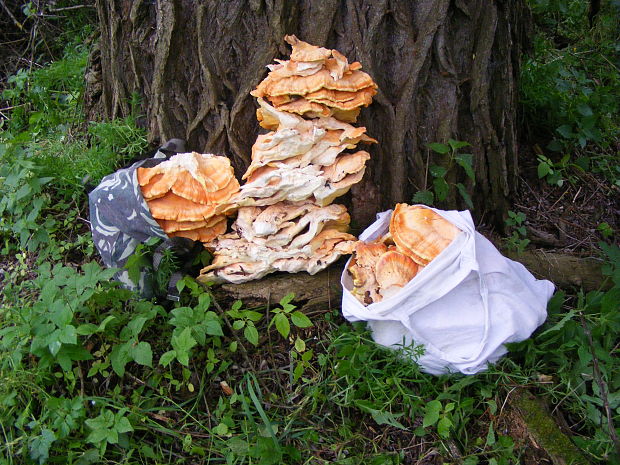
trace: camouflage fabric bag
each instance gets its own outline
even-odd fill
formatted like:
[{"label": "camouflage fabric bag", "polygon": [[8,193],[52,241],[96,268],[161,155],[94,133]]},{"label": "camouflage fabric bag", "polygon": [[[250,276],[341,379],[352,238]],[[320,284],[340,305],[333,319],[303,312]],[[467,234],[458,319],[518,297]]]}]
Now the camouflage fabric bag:
[{"label": "camouflage fabric bag", "polygon": [[[153,297],[154,291],[150,273],[157,268],[165,249],[171,249],[177,254],[186,259],[196,248],[192,240],[181,238],[169,239],[163,230],[151,215],[147,204],[141,193],[136,171],[138,167],[153,167],[175,154],[185,151],[185,142],[179,139],[172,139],[165,144],[150,158],[144,159],[105,177],[97,187],[89,193],[89,211],[93,241],[106,266],[122,269],[114,276],[126,288],[137,291],[142,297],[148,298]],[[123,268],[138,246],[152,238],[160,238],[162,242],[153,255],[151,265],[143,267],[137,282],[131,279],[129,271]],[[177,281],[180,276],[172,276]]]}]

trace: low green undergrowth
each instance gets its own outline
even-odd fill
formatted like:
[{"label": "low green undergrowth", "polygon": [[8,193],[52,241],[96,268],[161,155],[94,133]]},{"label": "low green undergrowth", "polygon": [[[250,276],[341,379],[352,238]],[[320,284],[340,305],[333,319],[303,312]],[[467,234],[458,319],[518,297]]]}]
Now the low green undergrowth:
[{"label": "low green undergrowth", "polygon": [[[247,308],[242,301],[219,302],[210,290],[188,277],[179,282],[180,302],[142,300],[113,282],[114,271],[98,265],[88,226],[86,188],[147,149],[146,134],[136,126],[138,100],[132,103],[135,114],[122,120],[85,124],[80,110],[86,49],[75,45],[51,66],[15,74],[1,97],[15,108],[0,129],[0,464],[184,463],[191,464],[405,464],[412,463],[521,464],[532,446],[513,424],[511,394],[526,389],[546,401],[570,429],[570,436],[592,463],[613,463],[613,428],[620,423],[618,344],[620,288],[620,250],[614,245],[603,243],[609,286],[593,293],[559,291],[549,305],[549,320],[530,340],[511,346],[512,354],[481,375],[433,377],[420,372],[414,361],[422,348],[411,348],[402,354],[377,346],[363,325],[345,323],[336,307],[302,312],[291,294],[268,308]],[[605,95],[617,87],[615,76],[592,77],[603,61],[579,74],[585,55],[599,59],[605,52],[553,51],[543,48],[550,58],[526,65],[524,99],[530,106],[530,117],[549,132],[564,152],[575,147],[614,182],[619,177],[607,152],[612,142],[617,107]],[[449,186],[443,181],[448,169],[468,171],[468,156],[458,153],[465,145],[456,141],[450,146],[432,148],[447,155],[446,168],[433,170],[433,200],[443,201]],[[515,249],[523,246],[522,215],[511,215]],[[561,164],[550,155],[544,162],[563,176],[577,159]],[[564,13],[558,9],[552,27],[569,30]],[[592,115],[598,130],[588,132]],[[580,5],[569,1],[569,13]]]},{"label": "low green undergrowth", "polygon": [[529,0],[535,19],[532,54],[525,57],[522,67],[520,84],[524,126],[529,132],[532,139],[542,141],[542,149],[538,156],[538,175],[553,185],[561,186],[567,180],[575,182],[579,174],[585,172],[599,173],[613,184],[620,185],[620,171],[617,160],[620,108],[617,97],[620,91],[620,76],[617,59],[620,40],[620,4],[616,2],[602,2],[600,12],[589,21],[588,14],[591,2],[583,0]]}]

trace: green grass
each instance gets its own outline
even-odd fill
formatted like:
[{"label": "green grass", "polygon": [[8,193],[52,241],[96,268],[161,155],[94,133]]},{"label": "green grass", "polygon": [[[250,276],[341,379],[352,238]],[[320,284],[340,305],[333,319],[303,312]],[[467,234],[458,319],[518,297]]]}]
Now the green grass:
[{"label": "green grass", "polygon": [[[513,425],[513,394],[521,389],[535,394],[566,420],[572,440],[592,463],[611,463],[614,449],[608,420],[620,425],[620,372],[617,335],[620,329],[620,251],[617,246],[601,243],[611,286],[598,292],[559,292],[549,304],[549,320],[530,340],[511,346],[511,354],[481,375],[434,377],[421,373],[415,363],[416,349],[403,355],[376,345],[363,325],[344,323],[338,308],[304,315],[290,296],[271,308],[246,308],[242,302],[218,302],[209,290],[188,277],[181,282],[181,302],[141,300],[111,282],[112,271],[99,267],[88,229],[84,178],[94,183],[146,149],[146,134],[134,124],[137,114],[113,122],[85,123],[81,112],[82,78],[88,50],[74,44],[51,66],[16,74],[2,96],[16,108],[0,129],[0,287],[0,464],[36,463],[209,464],[396,464],[429,461],[467,464],[510,464],[523,462],[532,447]],[[564,151],[574,150],[590,159],[589,169],[601,169],[612,186],[620,176],[611,148],[618,108],[607,97],[619,85],[602,57],[610,57],[609,14],[603,15],[593,37],[584,37],[583,2],[540,2],[535,3],[540,29],[536,54],[525,68],[523,97],[529,115],[548,142],[556,139]],[[587,117],[589,107],[600,131],[599,140],[582,131],[581,118]],[[564,34],[578,48],[557,50],[549,39],[552,34]],[[569,124],[575,139],[556,129]],[[595,50],[590,56],[579,52],[589,43]],[[563,92],[559,80],[568,83],[569,91]],[[578,134],[588,137],[583,148]]]}]

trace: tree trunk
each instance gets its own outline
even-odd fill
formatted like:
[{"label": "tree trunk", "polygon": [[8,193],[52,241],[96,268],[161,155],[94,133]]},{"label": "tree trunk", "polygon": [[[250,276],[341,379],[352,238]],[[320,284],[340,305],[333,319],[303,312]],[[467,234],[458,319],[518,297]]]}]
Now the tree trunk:
[{"label": "tree trunk", "polygon": [[[362,110],[358,123],[380,143],[369,148],[372,156],[364,181],[354,188],[349,200],[354,221],[362,228],[372,221],[376,212],[392,207],[397,202],[410,202],[414,193],[433,185],[428,166],[446,164],[446,157],[429,152],[427,144],[452,138],[472,144],[466,151],[474,154],[475,187],[460,168],[452,167],[446,178],[451,185],[461,181],[473,196],[476,217],[500,223],[517,180],[516,82],[525,8],[522,0],[248,0],[228,0],[201,2],[190,0],[97,0],[101,34],[100,47],[101,85],[86,103],[94,120],[97,113],[109,119],[130,114],[132,93],[139,94],[151,142],[156,143],[174,137],[185,138],[192,150],[228,155],[240,176],[250,162],[251,148],[260,129],[255,118],[256,103],[249,93],[267,74],[266,66],[278,58],[288,58],[289,50],[282,37],[293,33],[306,42],[339,50],[352,61],[359,61],[380,87],[372,105]],[[455,208],[465,206],[454,187],[445,202],[438,206]]]}]

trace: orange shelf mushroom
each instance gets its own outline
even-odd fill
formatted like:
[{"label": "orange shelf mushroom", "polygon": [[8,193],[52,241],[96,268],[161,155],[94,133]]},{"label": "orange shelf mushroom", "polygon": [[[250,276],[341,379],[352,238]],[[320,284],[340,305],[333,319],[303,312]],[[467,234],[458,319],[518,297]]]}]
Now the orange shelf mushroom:
[{"label": "orange shelf mushroom", "polygon": [[393,296],[444,250],[461,231],[450,222],[432,210],[422,206],[412,206],[402,203],[396,205],[390,219],[389,234],[373,242],[367,243],[360,241],[356,244],[352,258],[347,269],[353,279],[352,294],[365,306]]},{"label": "orange shelf mushroom", "polygon": [[377,85],[367,73],[361,71],[361,64],[357,62],[349,64],[347,58],[337,51],[314,46],[300,40],[295,35],[285,36],[285,41],[293,47],[290,59],[286,61],[278,60],[277,64],[268,66],[271,71],[250,95],[260,98],[266,98],[279,110],[295,113],[310,118],[334,116],[343,121],[355,122],[359,113],[360,107],[369,105],[377,91]]},{"label": "orange shelf mushroom", "polygon": [[227,223],[224,211],[230,207],[230,200],[239,190],[239,186],[228,158],[214,155],[192,152],[178,154],[152,168],[137,168],[137,177],[142,193],[152,215],[169,237],[185,237],[205,243],[226,232]]}]

